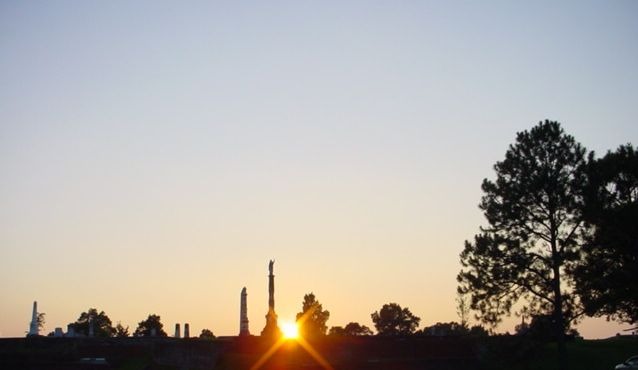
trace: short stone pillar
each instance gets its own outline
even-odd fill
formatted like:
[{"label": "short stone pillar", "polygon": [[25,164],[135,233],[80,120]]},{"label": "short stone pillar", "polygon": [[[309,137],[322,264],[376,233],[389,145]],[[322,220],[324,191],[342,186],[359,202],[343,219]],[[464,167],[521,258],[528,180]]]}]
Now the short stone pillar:
[{"label": "short stone pillar", "polygon": [[76,336],[75,334],[75,330],[73,324],[68,324],[67,326],[67,330],[66,337],[71,337],[71,338]]},{"label": "short stone pillar", "polygon": [[174,337],[176,338],[180,338],[181,336],[180,324],[178,323],[176,323],[175,326],[175,332]]},{"label": "short stone pillar", "polygon": [[189,329],[189,325],[190,324],[186,323],[184,325],[184,338],[189,338],[190,336]]},{"label": "short stone pillar", "polygon": [[63,331],[61,327],[56,327],[54,331],[54,337],[60,338],[58,337],[63,337],[64,335]]}]

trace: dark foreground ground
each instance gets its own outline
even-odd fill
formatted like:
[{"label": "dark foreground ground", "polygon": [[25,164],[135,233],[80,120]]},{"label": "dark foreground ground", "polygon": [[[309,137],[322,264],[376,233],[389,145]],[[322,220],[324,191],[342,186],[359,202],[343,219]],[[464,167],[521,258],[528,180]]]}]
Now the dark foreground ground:
[{"label": "dark foreground ground", "polygon": [[[0,339],[0,369],[53,369],[58,370],[163,369],[212,369],[235,370],[249,369],[266,357],[259,368],[269,370],[304,369],[311,370],[328,368],[353,370],[392,369],[404,370],[501,369],[554,369],[557,362],[555,345],[539,343],[525,338],[510,336],[484,338],[458,337],[414,337],[404,338],[358,337],[328,338],[303,344],[296,341],[281,342],[273,349],[273,343],[257,337],[243,338],[225,338],[214,340],[155,338],[98,339],[94,338],[51,338],[45,337]],[[638,354],[638,337],[620,337],[604,340],[579,340],[568,343],[571,369],[611,369],[629,356]]]}]

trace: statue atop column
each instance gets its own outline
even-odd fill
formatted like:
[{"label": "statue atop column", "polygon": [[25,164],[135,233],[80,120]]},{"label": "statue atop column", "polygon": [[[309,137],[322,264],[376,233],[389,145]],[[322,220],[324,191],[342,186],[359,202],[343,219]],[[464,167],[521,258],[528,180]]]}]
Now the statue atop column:
[{"label": "statue atop column", "polygon": [[274,276],[273,272],[274,260],[270,260],[269,263],[269,313],[270,311],[274,312],[275,311],[274,290]]},{"label": "statue atop column", "polygon": [[277,315],[275,312],[274,287],[274,260],[270,260],[269,263],[269,307],[268,312],[265,317],[266,317],[266,325],[262,331],[261,335],[265,337],[269,337],[274,338],[279,337],[281,333],[277,323]]}]

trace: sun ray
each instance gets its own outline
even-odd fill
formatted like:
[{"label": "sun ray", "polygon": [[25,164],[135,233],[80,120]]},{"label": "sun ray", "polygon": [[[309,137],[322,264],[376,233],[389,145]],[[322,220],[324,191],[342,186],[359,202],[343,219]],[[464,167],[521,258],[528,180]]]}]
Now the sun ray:
[{"label": "sun ray", "polygon": [[281,336],[269,349],[266,353],[263,354],[253,366],[251,366],[250,370],[256,370],[260,368],[277,350],[278,349],[285,343],[285,339]]},{"label": "sun ray", "polygon": [[[297,336],[296,340],[302,347],[323,369],[328,370],[335,370],[322,355],[312,347],[312,345],[305,340],[302,336]],[[282,336],[270,347],[268,351],[261,356],[255,364],[251,366],[250,370],[256,370],[261,368],[286,341],[286,337]]]},{"label": "sun ray", "polygon": [[249,370],[256,370],[262,367],[285,342],[290,339],[294,339],[324,370],[335,370],[322,355],[308,342],[306,340],[300,332],[304,322],[307,320],[314,310],[310,309],[295,322],[286,322],[282,323],[282,336],[271,346],[267,352],[262,355],[259,359]]},{"label": "sun ray", "polygon": [[301,335],[297,339],[298,343],[326,370],[334,370],[332,366],[325,360],[321,354],[314,349]]}]

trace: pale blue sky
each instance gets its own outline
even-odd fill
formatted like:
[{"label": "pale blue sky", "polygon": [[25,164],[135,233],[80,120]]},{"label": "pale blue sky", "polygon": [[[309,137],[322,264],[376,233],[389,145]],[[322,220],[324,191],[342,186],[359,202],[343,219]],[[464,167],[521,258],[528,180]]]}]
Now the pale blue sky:
[{"label": "pale blue sky", "polygon": [[[47,331],[72,321],[93,305],[132,328],[149,313],[159,313],[167,326],[189,321],[195,332],[205,327],[224,336],[238,333],[239,292],[248,287],[251,331],[257,334],[265,324],[267,259],[276,258],[279,317],[291,320],[300,309],[303,294],[312,291],[332,314],[329,326],[355,321],[371,326],[370,313],[395,300],[421,317],[423,325],[455,320],[454,291],[463,241],[473,236],[483,221],[478,205],[481,179],[492,176],[492,168],[519,132],[546,118],[558,121],[587,148],[602,152],[627,142],[638,143],[638,3],[634,1],[502,2],[443,1],[439,2],[256,2],[2,1],[0,9],[0,336],[20,336],[26,330],[34,298],[48,317]],[[589,320],[580,327],[586,337],[613,335],[618,328]],[[510,331],[514,318],[501,328]]]}]

